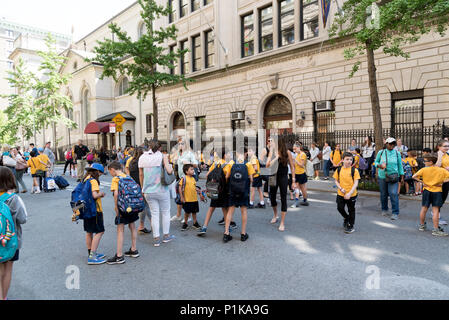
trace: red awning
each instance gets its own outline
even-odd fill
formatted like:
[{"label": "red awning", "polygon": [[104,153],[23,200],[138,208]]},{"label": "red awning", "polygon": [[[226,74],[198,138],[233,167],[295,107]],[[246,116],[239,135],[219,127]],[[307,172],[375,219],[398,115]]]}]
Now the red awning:
[{"label": "red awning", "polygon": [[93,134],[108,133],[109,131],[109,123],[107,122],[90,122],[86,127],[84,131],[85,134]]}]

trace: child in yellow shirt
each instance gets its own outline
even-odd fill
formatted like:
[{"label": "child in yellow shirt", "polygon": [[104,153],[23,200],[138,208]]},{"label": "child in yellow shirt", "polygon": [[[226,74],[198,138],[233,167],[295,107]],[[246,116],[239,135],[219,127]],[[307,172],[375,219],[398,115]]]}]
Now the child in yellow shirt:
[{"label": "child in yellow shirt", "polygon": [[197,230],[201,229],[201,225],[197,222],[197,213],[199,212],[199,208],[198,195],[196,185],[196,181],[194,177],[195,173],[194,166],[191,164],[184,164],[183,170],[185,177],[180,180],[179,185],[179,192],[181,199],[183,209],[185,213],[185,217],[184,222],[182,226],[181,231],[187,230],[189,224],[187,224],[190,214],[192,214],[193,223],[193,227]]}]

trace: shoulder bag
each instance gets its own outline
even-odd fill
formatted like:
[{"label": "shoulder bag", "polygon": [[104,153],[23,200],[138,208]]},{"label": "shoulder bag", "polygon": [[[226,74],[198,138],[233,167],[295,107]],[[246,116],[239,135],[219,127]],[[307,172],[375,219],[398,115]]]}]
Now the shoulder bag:
[{"label": "shoulder bag", "polygon": [[[388,174],[387,172],[388,166],[388,155],[387,155],[385,150],[384,150],[386,158],[385,178],[386,183],[390,183],[393,184],[399,182],[399,173]],[[396,156],[398,160],[398,164],[399,166],[399,162],[400,156],[399,158],[398,153],[395,149]]]},{"label": "shoulder bag", "polygon": [[176,179],[174,172],[174,171],[170,174],[169,175],[165,169],[164,162],[164,158],[163,156],[161,163],[161,184],[165,186],[168,186],[172,184]]}]

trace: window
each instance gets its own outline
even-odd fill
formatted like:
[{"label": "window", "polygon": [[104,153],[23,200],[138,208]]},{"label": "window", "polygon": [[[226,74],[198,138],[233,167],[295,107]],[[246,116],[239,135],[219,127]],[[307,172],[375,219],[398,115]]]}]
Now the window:
[{"label": "window", "polygon": [[14,69],[14,65],[12,61],[7,61],[7,66],[9,70],[13,70]]},{"label": "window", "polygon": [[335,101],[333,100],[331,101],[323,101],[314,103],[314,124],[315,140],[318,144],[322,146],[326,141],[333,142],[335,141]]},{"label": "window", "polygon": [[11,37],[11,39],[14,35],[14,32],[11,30],[6,30],[6,33],[7,37]]},{"label": "window", "polygon": [[319,25],[318,21],[319,13],[319,5],[317,0],[301,0],[301,13],[300,17],[301,21],[301,34],[300,36],[301,40],[305,40],[319,36]]},{"label": "window", "polygon": [[259,51],[264,52],[273,49],[273,13],[272,6],[259,10],[259,22],[260,20],[259,28],[260,32],[259,37]]},{"label": "window", "polygon": [[[173,75],[175,74],[175,63],[174,59],[171,59],[170,62],[173,66],[174,67],[170,68],[170,74]],[[177,46],[173,45],[169,47],[169,50],[170,54],[174,54],[175,53],[175,49],[176,47]]]},{"label": "window", "polygon": [[200,7],[200,0],[191,0],[191,12],[193,12],[199,9]]},{"label": "window", "polygon": [[200,116],[202,117],[195,117],[195,140],[201,142],[201,150],[202,150],[206,147],[207,141],[203,141],[203,138],[202,140],[203,135],[206,131],[206,117],[204,116]]},{"label": "window", "polygon": [[[187,74],[190,72],[189,63],[189,53],[187,52],[181,56],[181,74]],[[187,40],[180,42],[181,48],[181,50],[185,50],[187,47]]]},{"label": "window", "polygon": [[175,21],[176,17],[176,5],[173,5],[173,1],[175,0],[169,0],[169,6],[171,9],[171,14],[169,16],[169,23],[171,23]]},{"label": "window", "polygon": [[147,134],[151,134],[152,132],[152,114],[147,114],[146,117],[146,132]]},{"label": "window", "polygon": [[213,0],[204,0],[204,6],[205,6],[213,2]]},{"label": "window", "polygon": [[82,99],[82,103],[84,116],[85,125],[86,127],[90,120],[90,100],[89,102],[90,97],[89,90],[86,89],[83,93]]},{"label": "window", "polygon": [[125,77],[119,82],[117,90],[117,96],[121,96],[126,94],[126,92],[128,89],[128,79]]},{"label": "window", "polygon": [[206,47],[205,51],[206,59],[206,68],[208,68],[214,66],[215,46],[215,40],[214,35],[212,30],[205,32]]},{"label": "window", "polygon": [[279,19],[279,29],[280,33],[279,40],[279,47],[294,43],[295,39],[294,28],[294,0],[283,0],[280,2]]},{"label": "window", "polygon": [[254,23],[253,14],[248,14],[250,15],[243,16],[242,19],[242,57],[246,57],[254,55]]},{"label": "window", "polygon": [[192,69],[193,72],[197,71],[201,69],[201,38],[199,34],[198,36],[192,37],[192,49],[193,47],[192,54],[192,59],[193,65]]},{"label": "window", "polygon": [[180,18],[181,18],[187,15],[188,11],[188,0],[180,0]]}]

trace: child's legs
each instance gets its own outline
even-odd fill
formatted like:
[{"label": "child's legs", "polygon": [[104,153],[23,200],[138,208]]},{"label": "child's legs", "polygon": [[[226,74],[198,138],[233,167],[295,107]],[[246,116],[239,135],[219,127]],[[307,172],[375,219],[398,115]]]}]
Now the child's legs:
[{"label": "child's legs", "polygon": [[303,199],[307,199],[308,198],[307,191],[307,185],[305,184],[300,184],[299,187],[301,191],[303,198]]},{"label": "child's legs", "polygon": [[181,217],[182,209],[182,205],[177,205],[177,216],[178,218]]},{"label": "child's legs", "polygon": [[185,213],[185,218],[184,223],[187,224],[188,224],[188,219],[190,215],[190,213]]},{"label": "child's legs", "polygon": [[346,221],[350,220],[349,219],[349,215],[346,213],[345,209],[346,203],[344,197],[338,195],[337,198],[337,209],[338,211],[345,220]]},{"label": "child's legs", "polygon": [[7,262],[3,264],[5,265],[4,269],[4,273],[2,281],[3,299],[7,298],[7,295],[9,290],[12,277],[13,265],[14,262],[10,261]]},{"label": "child's legs", "polygon": [[264,202],[263,192],[261,187],[257,188],[259,195],[259,203],[260,203]]},{"label": "child's legs", "polygon": [[90,248],[92,252],[96,252],[98,248],[100,241],[104,233],[105,232],[100,232],[102,233],[96,233],[93,238],[91,242],[91,248]]},{"label": "child's legs", "polygon": [[355,222],[355,218],[356,212],[355,208],[356,202],[356,197],[353,197],[346,201],[347,208],[348,206],[349,220],[349,224],[352,228],[354,226]]},{"label": "child's legs", "polygon": [[232,220],[233,214],[235,210],[235,206],[231,206],[228,210],[227,215],[226,213],[225,225],[225,229],[224,233],[229,235],[229,230],[230,224]]},{"label": "child's legs", "polygon": [[247,218],[247,208],[246,206],[242,206],[241,208],[242,218],[242,223],[241,234],[246,234]]},{"label": "child's legs", "polygon": [[432,209],[433,217],[432,217],[434,229],[438,229],[439,225],[440,207],[432,206]]},{"label": "child's legs", "polygon": [[118,257],[122,257],[123,255],[123,244],[124,228],[124,224],[120,224],[118,225],[117,226],[117,255]]},{"label": "child's legs", "polygon": [[[207,212],[205,220],[203,226],[206,227],[207,227],[209,223],[213,213],[215,209],[215,207],[209,207],[208,211]],[[225,218],[225,214],[223,212],[223,214]]]},{"label": "child's legs", "polygon": [[192,216],[193,224],[197,223],[197,213],[192,213]]},{"label": "child's legs", "polygon": [[428,211],[428,207],[423,206],[421,209],[420,214],[420,224],[424,224],[425,223],[425,219],[427,211]]},{"label": "child's legs", "polygon": [[252,187],[250,189],[250,202],[252,203],[254,202],[255,194],[255,189],[256,188]]},{"label": "child's legs", "polygon": [[93,234],[91,233],[86,233],[86,246],[88,250],[92,250],[92,248]]},{"label": "child's legs", "polygon": [[4,300],[5,299],[4,292],[4,284],[3,286],[5,275],[6,277],[6,264],[0,263],[0,301]]},{"label": "child's legs", "polygon": [[129,228],[131,233],[131,237],[132,243],[131,250],[134,251],[138,248],[136,248],[137,236],[137,232],[134,221],[133,222],[129,224]]}]

